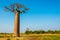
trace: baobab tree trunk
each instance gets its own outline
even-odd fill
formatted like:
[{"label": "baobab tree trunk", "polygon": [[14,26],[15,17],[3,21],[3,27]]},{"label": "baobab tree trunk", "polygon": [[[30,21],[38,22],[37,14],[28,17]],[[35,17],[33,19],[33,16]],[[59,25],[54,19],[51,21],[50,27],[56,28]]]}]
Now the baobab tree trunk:
[{"label": "baobab tree trunk", "polygon": [[14,32],[13,36],[15,37],[19,37],[20,35],[19,27],[20,25],[19,21],[20,23],[19,18],[19,12],[16,12],[15,15],[14,27]]}]

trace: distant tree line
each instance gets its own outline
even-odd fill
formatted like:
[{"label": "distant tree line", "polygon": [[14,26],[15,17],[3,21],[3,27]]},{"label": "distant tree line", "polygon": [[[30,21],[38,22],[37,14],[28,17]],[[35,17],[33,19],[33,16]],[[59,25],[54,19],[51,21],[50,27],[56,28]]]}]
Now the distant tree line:
[{"label": "distant tree line", "polygon": [[42,30],[37,30],[33,31],[28,29],[25,31],[25,34],[60,34],[60,30],[50,30],[46,31]]}]

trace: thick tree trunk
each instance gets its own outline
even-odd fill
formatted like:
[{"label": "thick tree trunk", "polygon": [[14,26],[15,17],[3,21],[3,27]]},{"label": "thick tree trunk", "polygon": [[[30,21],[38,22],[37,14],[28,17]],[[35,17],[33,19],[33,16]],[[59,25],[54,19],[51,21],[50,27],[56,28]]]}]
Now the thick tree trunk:
[{"label": "thick tree trunk", "polygon": [[16,12],[15,15],[14,27],[14,32],[13,36],[18,37],[20,36],[20,33],[19,28],[20,24],[19,21],[20,23],[19,16],[19,12]]}]

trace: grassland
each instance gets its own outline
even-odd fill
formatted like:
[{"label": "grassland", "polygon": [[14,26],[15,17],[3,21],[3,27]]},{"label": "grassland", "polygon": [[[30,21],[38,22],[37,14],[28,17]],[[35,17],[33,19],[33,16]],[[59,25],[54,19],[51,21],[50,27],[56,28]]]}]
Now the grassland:
[{"label": "grassland", "polygon": [[20,37],[13,37],[12,34],[0,34],[0,40],[60,40],[60,34],[20,34]]}]

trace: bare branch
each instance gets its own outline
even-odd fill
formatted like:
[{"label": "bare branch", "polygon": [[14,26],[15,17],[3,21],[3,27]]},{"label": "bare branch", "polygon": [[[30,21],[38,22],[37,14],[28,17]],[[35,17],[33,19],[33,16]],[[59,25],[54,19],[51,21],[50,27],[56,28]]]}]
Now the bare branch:
[{"label": "bare branch", "polygon": [[6,10],[13,11],[7,7],[7,6],[4,7]]},{"label": "bare branch", "polygon": [[29,10],[29,8],[25,8],[24,10]]},{"label": "bare branch", "polygon": [[[30,8],[26,8],[24,5],[16,3],[17,4],[12,4],[11,3],[10,8],[6,6],[5,9],[6,9],[13,12],[18,12],[23,13],[21,12],[25,12]],[[22,8],[22,9],[21,10],[21,8]]]},{"label": "bare branch", "polygon": [[12,11],[16,10],[14,9],[14,5],[13,3],[10,7]]},{"label": "bare branch", "polygon": [[19,8],[24,8],[24,5],[16,3],[16,7]]}]

